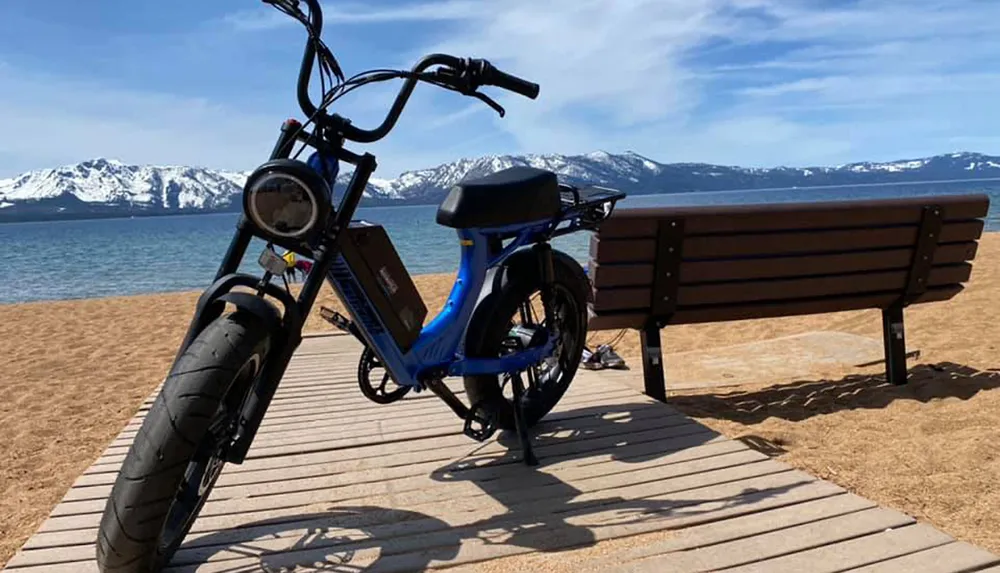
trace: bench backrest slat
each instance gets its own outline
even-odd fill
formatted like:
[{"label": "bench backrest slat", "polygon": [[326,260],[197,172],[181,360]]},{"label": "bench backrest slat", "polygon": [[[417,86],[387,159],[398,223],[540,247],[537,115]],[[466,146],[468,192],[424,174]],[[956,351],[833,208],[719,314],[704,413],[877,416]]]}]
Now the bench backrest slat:
[{"label": "bench backrest slat", "polygon": [[857,228],[902,225],[918,225],[921,219],[923,206],[932,203],[942,207],[945,221],[964,221],[983,218],[987,214],[989,203],[988,197],[981,195],[956,195],[947,196],[857,201],[702,206],[688,207],[622,208],[601,225],[600,234],[606,238],[654,237],[656,233],[656,222],[662,218],[679,217],[686,219],[686,232],[691,235],[783,231],[802,229],[809,230],[828,228]]},{"label": "bench backrest slat", "polygon": [[[684,260],[732,259],[770,255],[775,256],[799,254],[813,254],[863,251],[914,246],[919,227],[912,225],[903,227],[842,230],[802,231],[790,233],[748,234],[713,236],[699,236],[686,233],[684,244]],[[647,262],[654,258],[656,250],[656,238],[615,239],[599,238],[595,235],[591,242],[591,256],[599,263]],[[983,221],[970,222],[947,223],[943,226],[939,243],[965,242],[976,239],[982,234]]]},{"label": "bench backrest slat", "polygon": [[[678,289],[677,304],[683,307],[698,305],[732,304],[771,300],[775,301],[803,299],[863,293],[898,292],[905,287],[908,276],[906,269],[871,273],[835,275],[808,278],[688,285],[683,285]],[[598,289],[595,294],[594,308],[600,311],[622,311],[649,307],[651,286],[609,289]],[[929,275],[928,286],[946,286],[967,281],[972,273],[972,266],[968,264],[933,267]]]}]

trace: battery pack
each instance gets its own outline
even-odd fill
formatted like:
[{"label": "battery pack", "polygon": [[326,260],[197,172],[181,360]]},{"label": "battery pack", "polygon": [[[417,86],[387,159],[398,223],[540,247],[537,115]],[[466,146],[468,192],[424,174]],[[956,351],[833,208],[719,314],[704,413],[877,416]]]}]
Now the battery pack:
[{"label": "battery pack", "polygon": [[370,300],[378,316],[402,351],[409,350],[421,332],[427,313],[427,309],[402,261],[392,243],[386,231],[382,226],[362,221],[356,221],[351,223],[342,238],[342,255]]}]

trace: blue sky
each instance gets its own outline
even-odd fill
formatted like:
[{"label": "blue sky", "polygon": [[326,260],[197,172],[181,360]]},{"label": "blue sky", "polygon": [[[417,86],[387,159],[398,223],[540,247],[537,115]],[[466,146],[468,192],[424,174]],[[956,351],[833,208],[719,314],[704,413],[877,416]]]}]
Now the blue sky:
[{"label": "blue sky", "polygon": [[[408,67],[423,54],[437,51],[484,58],[542,85],[538,101],[491,91],[509,110],[504,120],[475,100],[422,85],[396,130],[385,141],[366,147],[380,157],[380,177],[470,156],[494,153],[570,153],[632,150],[663,162],[694,161],[746,165],[826,165],[858,160],[885,160],[964,150],[1000,153],[1000,117],[995,111],[1000,94],[1000,3],[993,0],[612,0],[433,0],[372,2],[327,2],[325,38],[349,75],[373,67]],[[50,0],[0,4],[0,177],[101,156],[133,163],[186,164],[228,169],[251,169],[266,158],[282,119],[301,115],[293,95],[303,39],[301,28],[258,0],[176,0],[168,2]],[[370,128],[380,120],[398,84],[355,91],[337,111]]]}]

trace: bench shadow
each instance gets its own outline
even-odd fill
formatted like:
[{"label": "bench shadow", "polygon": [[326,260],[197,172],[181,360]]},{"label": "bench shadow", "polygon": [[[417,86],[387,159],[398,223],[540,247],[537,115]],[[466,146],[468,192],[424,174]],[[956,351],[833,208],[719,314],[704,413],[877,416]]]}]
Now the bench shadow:
[{"label": "bench shadow", "polygon": [[982,370],[947,362],[930,365],[921,365],[910,369],[908,383],[898,386],[888,383],[883,375],[853,375],[837,380],[803,381],[760,389],[719,393],[671,395],[668,400],[671,405],[693,417],[726,420],[749,425],[760,423],[772,417],[792,421],[802,421],[814,416],[849,410],[884,408],[893,402],[909,400],[925,403],[946,398],[970,399],[980,392],[1000,388],[1000,369]]},{"label": "bench shadow", "polygon": [[[722,472],[748,461],[724,458],[732,449],[712,450],[671,458],[667,457],[707,443],[720,435],[658,404],[636,404],[583,408],[559,413],[555,419],[545,420],[533,431],[533,444],[541,465],[530,468],[522,463],[517,438],[511,431],[472,449],[471,453],[432,471],[428,477],[439,485],[425,485],[418,491],[433,490],[430,499],[398,503],[401,508],[330,502],[324,508],[294,515],[248,523],[186,542],[171,569],[183,572],[207,560],[219,561],[213,570],[231,573],[292,571],[420,571],[435,563],[499,556],[490,546],[515,546],[531,552],[555,552],[594,545],[600,528],[629,526],[667,518],[683,518],[688,524],[717,519],[719,512],[748,513],[759,510],[749,506],[812,483],[812,478],[791,479],[758,488],[730,483],[726,494],[696,491],[707,484],[702,477],[708,468]],[[710,458],[720,460],[698,467],[630,475],[630,464],[661,467]],[[633,487],[632,495],[615,495],[614,488]],[[720,484],[734,480],[716,475],[709,483]],[[472,483],[486,498],[457,483]],[[406,491],[393,491],[395,499],[405,499]],[[455,484],[454,498],[448,495],[449,484]],[[760,471],[761,477],[785,470]],[[449,515],[451,524],[433,514]],[[280,551],[271,540],[281,538]],[[228,567],[225,560],[238,560]]]}]

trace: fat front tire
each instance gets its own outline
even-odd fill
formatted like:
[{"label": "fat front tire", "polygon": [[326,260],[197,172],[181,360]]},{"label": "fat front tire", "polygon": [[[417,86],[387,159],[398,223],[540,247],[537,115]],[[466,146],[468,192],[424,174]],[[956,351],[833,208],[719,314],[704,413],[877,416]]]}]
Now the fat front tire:
[{"label": "fat front tire", "polygon": [[[569,257],[553,251],[554,282],[553,299],[559,333],[555,354],[541,365],[530,368],[531,375],[521,373],[527,391],[524,396],[525,421],[529,427],[536,425],[563,397],[578,369],[586,338],[589,282],[582,268]],[[533,257],[529,264],[516,264],[507,269],[491,293],[480,302],[466,338],[466,356],[477,358],[499,358],[503,353],[506,340],[510,338],[512,328],[519,326],[547,326],[540,296],[544,280]],[[471,406],[482,402],[495,414],[498,429],[515,430],[512,389],[506,375],[464,376],[464,386]],[[529,313],[524,312],[529,308],[534,309]]]},{"label": "fat front tire", "polygon": [[176,362],[138,431],[124,461],[104,510],[96,546],[97,562],[101,573],[156,573],[167,565],[193,524],[222,468],[223,451],[230,438],[236,415],[261,368],[268,350],[269,334],[263,323],[251,313],[238,311],[214,321],[199,334]]}]

